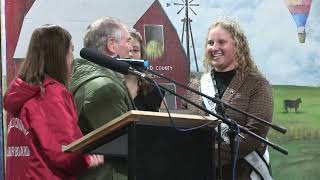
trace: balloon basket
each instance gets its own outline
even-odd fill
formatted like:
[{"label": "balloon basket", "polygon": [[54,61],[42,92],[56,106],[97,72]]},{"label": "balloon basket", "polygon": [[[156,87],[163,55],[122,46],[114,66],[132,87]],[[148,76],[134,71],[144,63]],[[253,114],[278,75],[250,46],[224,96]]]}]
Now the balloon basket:
[{"label": "balloon basket", "polygon": [[298,33],[299,42],[301,43],[305,43],[305,41],[306,33]]}]

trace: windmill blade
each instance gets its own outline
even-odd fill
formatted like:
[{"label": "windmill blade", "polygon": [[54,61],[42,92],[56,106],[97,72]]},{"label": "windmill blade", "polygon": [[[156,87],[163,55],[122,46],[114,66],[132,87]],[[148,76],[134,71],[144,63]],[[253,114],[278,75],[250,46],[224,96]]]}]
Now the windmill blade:
[{"label": "windmill blade", "polygon": [[197,14],[193,9],[189,7],[189,8],[193,13],[194,15],[198,15]]},{"label": "windmill blade", "polygon": [[189,3],[189,4],[193,2],[195,0],[190,0]]},{"label": "windmill blade", "polygon": [[198,4],[189,4],[189,6],[201,6]]},{"label": "windmill blade", "polygon": [[178,3],[174,3],[174,5],[183,5],[184,7],[185,4]]},{"label": "windmill blade", "polygon": [[183,0],[180,1],[183,2],[185,5],[185,1]]},{"label": "windmill blade", "polygon": [[186,7],[182,7],[177,13],[178,14]]}]

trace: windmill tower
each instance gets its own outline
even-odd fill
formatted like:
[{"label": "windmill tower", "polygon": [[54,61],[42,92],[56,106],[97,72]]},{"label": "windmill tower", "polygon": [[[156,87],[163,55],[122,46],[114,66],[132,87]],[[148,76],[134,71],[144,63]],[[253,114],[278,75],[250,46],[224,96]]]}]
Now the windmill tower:
[{"label": "windmill tower", "polygon": [[192,3],[194,0],[181,0],[181,3],[173,2],[175,3],[166,3],[167,8],[168,7],[172,5],[178,6],[182,6],[182,8],[176,13],[179,14],[183,11],[181,10],[185,10],[185,15],[183,19],[180,20],[183,22],[183,28],[181,38],[182,45],[184,41],[184,36],[186,36],[186,49],[189,66],[189,68],[191,64],[190,59],[190,40],[191,40],[195,63],[197,72],[199,72],[199,70],[196,53],[194,43],[193,37],[191,24],[192,20],[189,16],[189,11],[190,11],[195,15],[197,15],[195,11],[191,8],[200,4]]}]

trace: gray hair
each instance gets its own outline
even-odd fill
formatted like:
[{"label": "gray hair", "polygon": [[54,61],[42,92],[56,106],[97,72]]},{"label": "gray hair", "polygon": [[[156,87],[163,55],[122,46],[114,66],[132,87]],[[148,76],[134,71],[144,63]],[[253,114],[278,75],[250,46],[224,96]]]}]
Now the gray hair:
[{"label": "gray hair", "polygon": [[87,30],[84,39],[84,47],[87,48],[93,48],[97,49],[101,52],[104,52],[105,50],[106,43],[108,39],[113,37],[117,42],[119,42],[121,38],[121,29],[126,29],[126,27],[121,21],[116,18],[112,17],[104,17],[95,21],[87,27]]}]

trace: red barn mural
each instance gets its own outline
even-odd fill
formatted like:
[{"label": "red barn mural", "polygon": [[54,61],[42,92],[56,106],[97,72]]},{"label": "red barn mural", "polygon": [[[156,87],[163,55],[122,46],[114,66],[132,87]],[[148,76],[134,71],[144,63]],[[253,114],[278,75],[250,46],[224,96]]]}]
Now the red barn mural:
[{"label": "red barn mural", "polygon": [[24,19],[25,16],[31,7],[34,1],[35,0],[6,0],[5,3],[5,7],[6,37],[6,56],[7,58],[6,63],[7,75],[6,73],[8,83],[12,80],[17,72],[17,62],[13,57],[16,47],[21,29]]},{"label": "red barn mural", "polygon": [[[137,22],[134,26],[142,35],[146,41],[146,28],[151,26],[162,27],[163,31],[164,51],[163,55],[161,57],[150,60],[150,69],[170,78],[182,83],[187,84],[190,71],[188,64],[187,58],[178,36],[176,30],[164,11],[160,3],[156,0],[145,13]],[[179,87],[175,87],[173,84],[169,83],[169,87],[175,89],[177,93],[182,94],[184,93],[184,89]],[[180,107],[180,101],[178,100],[176,105],[171,104],[171,106]],[[155,79],[161,83],[167,82],[160,79]],[[175,99],[172,99],[167,101],[171,102],[169,103],[174,103]]]},{"label": "red barn mural", "polygon": [[[134,26],[142,35],[146,42],[147,49],[151,49],[150,60],[150,69],[184,84],[188,83],[189,69],[187,59],[177,33],[158,0],[128,0],[120,1],[114,0],[104,1],[96,0],[86,1],[73,0],[63,1],[64,0],[48,1],[20,0],[6,0],[6,28],[7,82],[9,83],[14,77],[18,70],[19,65],[25,56],[26,49],[33,29],[42,24],[58,24],[64,27],[71,32],[75,46],[75,57],[79,57],[79,52],[82,47],[82,38],[88,24],[102,16],[113,16],[120,19],[130,26]],[[180,101],[168,93],[166,98],[172,110],[180,107]],[[165,85],[175,90],[181,95],[185,90],[170,83],[167,83],[161,79],[155,78],[156,81]]]}]

